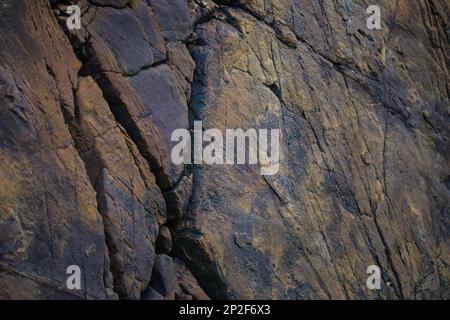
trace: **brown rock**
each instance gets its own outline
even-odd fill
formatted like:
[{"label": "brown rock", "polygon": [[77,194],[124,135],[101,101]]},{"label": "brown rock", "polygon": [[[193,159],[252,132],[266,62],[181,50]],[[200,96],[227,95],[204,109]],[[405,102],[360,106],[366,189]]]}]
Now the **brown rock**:
[{"label": "brown rock", "polygon": [[132,77],[124,77],[118,74],[112,73],[105,74],[100,83],[114,113],[129,134],[138,145],[139,149],[149,162],[156,175],[159,187],[167,189],[174,185],[183,170],[183,166],[173,164],[170,155],[171,149],[175,144],[171,140],[172,130],[188,128],[187,102],[184,94],[177,84],[177,79],[174,72],[165,64],[144,70]]},{"label": "brown rock", "polygon": [[[65,120],[73,115],[75,110],[73,95],[77,81],[77,73],[81,65],[55,19],[48,3],[22,1],[7,2],[0,10],[0,30],[15,30],[10,32],[2,32],[0,51],[1,61],[0,76],[0,229],[2,234],[0,242],[0,299],[47,299],[114,298],[102,218],[98,211],[95,192],[89,180],[84,164],[77,151]],[[66,283],[67,277],[66,270],[71,265],[82,266],[84,275],[81,290],[67,290]]]},{"label": "brown rock", "polygon": [[188,176],[184,176],[178,184],[172,189],[164,194],[167,204],[167,216],[169,221],[174,220],[178,220],[182,218],[186,211],[187,206],[191,195],[193,180],[193,174]]},{"label": "brown rock", "polygon": [[193,76],[195,67],[195,64],[190,55],[185,45],[181,42],[172,42],[167,45],[167,52],[170,63],[177,76],[178,82],[185,93],[188,100],[190,97],[190,86],[193,80]]},{"label": "brown rock", "polygon": [[172,0],[171,2],[155,0],[146,0],[151,6],[157,15],[160,26],[165,39],[169,42],[185,40],[189,36],[192,31],[193,24],[190,10],[187,1],[183,0]]},{"label": "brown rock", "polygon": [[[382,29],[370,30],[366,27],[367,5],[359,1],[261,0],[81,0],[83,30],[65,30],[67,0],[33,1],[1,1],[0,15],[0,299],[162,299],[206,299],[205,291],[211,298],[282,299],[446,299],[450,297],[449,202],[450,195],[449,66],[448,0],[381,1]],[[171,134],[175,129],[188,129],[193,120],[203,120],[203,128],[278,128],[282,131],[280,171],[274,176],[261,176],[258,165],[214,166],[174,166],[170,158]],[[76,264],[83,268],[82,290],[66,290],[67,266]],[[372,291],[365,288],[367,266],[381,266],[382,290]],[[173,251],[168,250],[170,235],[161,227],[167,223],[173,232]],[[174,256],[155,255],[156,236],[160,250]]]},{"label": "brown rock", "polygon": [[154,289],[150,287],[149,286],[142,294],[141,299],[144,300],[165,300],[165,298]]},{"label": "brown rock", "polygon": [[[442,182],[449,166],[444,147],[434,147],[430,140],[448,141],[449,131],[444,119],[449,98],[439,94],[437,105],[427,78],[444,91],[449,78],[448,69],[436,65],[447,65],[444,53],[436,57],[431,45],[433,39],[441,38],[438,51],[448,51],[442,14],[449,7],[442,1],[434,1],[433,26],[417,26],[422,8],[431,8],[423,3],[399,2],[399,6],[383,4],[383,29],[370,31],[366,27],[366,7],[357,3],[347,7],[323,2],[300,1],[297,6],[286,0],[272,1],[269,9],[263,2],[248,0],[239,3],[247,9],[222,7],[216,18],[195,27],[197,38],[189,48],[196,63],[196,80],[193,85],[191,107],[205,128],[278,128],[282,130],[280,171],[274,176],[262,177],[254,166],[197,166],[194,171],[196,175],[185,227],[174,235],[174,251],[182,257],[212,298],[285,299],[329,298],[435,298],[447,295],[449,273],[438,267],[450,259],[445,227],[438,232],[433,226],[449,219],[446,197],[448,190]],[[375,292],[365,289],[366,269],[370,264],[378,264],[391,284]],[[428,107],[405,104],[413,87],[420,92],[421,102]],[[303,40],[296,47],[284,45],[295,37]],[[388,27],[388,16],[396,15],[395,27]],[[430,120],[423,121],[421,110],[430,110]],[[274,25],[273,21],[281,23],[285,32]],[[438,135],[435,125],[442,129]]]},{"label": "brown rock", "polygon": [[160,294],[164,297],[169,300],[175,300],[175,294],[179,289],[172,258],[167,255],[163,254],[157,254],[156,257],[152,275],[150,283],[150,286],[156,290]]},{"label": "brown rock", "polygon": [[165,59],[165,48],[163,39],[155,16],[148,6],[139,1],[138,2],[135,10],[127,9],[119,10],[109,7],[99,7],[95,9],[95,16],[86,29],[89,35],[89,39],[86,46],[91,58],[90,62],[95,70],[123,73],[128,75],[135,74],[144,67],[147,67]]},{"label": "brown rock", "polygon": [[172,242],[171,233],[168,227],[164,226],[162,226],[159,231],[159,233],[158,237],[156,241],[156,252],[159,254],[169,254],[172,250]]},{"label": "brown rock", "polygon": [[[203,300],[210,300],[198,283],[196,279],[182,261],[178,259],[174,259],[175,272],[177,277],[180,288],[185,295],[184,299]],[[177,299],[181,300],[181,296]]]},{"label": "brown rock", "polygon": [[93,185],[97,192],[97,199],[100,213],[102,214],[111,258],[115,287],[121,297],[138,298],[149,282],[154,258],[154,246],[158,229],[157,216],[165,215],[165,203],[156,185],[154,178],[145,162],[139,154],[130,138],[126,135],[125,130],[116,123],[107,103],[102,96],[102,92],[92,78],[81,78],[79,82],[76,98],[77,113],[76,122],[72,124],[75,143],[86,166],[87,171]]}]

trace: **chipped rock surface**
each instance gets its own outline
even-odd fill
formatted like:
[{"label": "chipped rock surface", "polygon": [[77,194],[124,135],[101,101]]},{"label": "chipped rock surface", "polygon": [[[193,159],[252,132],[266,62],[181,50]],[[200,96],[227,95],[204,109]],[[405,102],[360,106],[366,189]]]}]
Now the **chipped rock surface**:
[{"label": "chipped rock surface", "polygon": [[[433,299],[450,297],[450,142],[449,3],[445,0],[381,0],[382,24],[380,30],[369,30],[366,25],[368,1],[256,0],[88,0],[72,1],[46,0],[0,0],[0,229],[0,299],[335,299]],[[279,173],[263,177],[257,165],[175,165],[171,159],[173,130],[192,129],[194,120],[202,120],[204,129],[264,128],[281,130]],[[81,6],[82,30],[68,30],[66,9],[69,3]],[[382,290],[368,290],[366,269],[371,265],[378,265],[382,272]],[[67,289],[67,266],[78,265],[83,273],[81,290]]]}]

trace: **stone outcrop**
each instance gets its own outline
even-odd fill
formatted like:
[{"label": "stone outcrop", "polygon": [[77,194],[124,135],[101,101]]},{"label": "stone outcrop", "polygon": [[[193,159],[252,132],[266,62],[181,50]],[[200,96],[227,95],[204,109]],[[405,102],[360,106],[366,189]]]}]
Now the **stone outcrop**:
[{"label": "stone outcrop", "polygon": [[[8,299],[352,299],[437,299],[450,297],[450,169],[449,4],[446,0],[381,0],[382,26],[378,31],[366,27],[368,1],[256,0],[79,0],[0,0],[0,249],[0,299]],[[171,133],[176,129],[192,129],[195,120],[202,120],[204,129],[251,128],[281,129],[280,170],[273,176],[260,176],[259,165],[175,165],[171,159]],[[66,288],[67,266],[80,265],[83,277],[80,291]],[[66,8],[73,3],[81,7],[82,30],[68,30]],[[382,290],[369,290],[366,286],[368,265],[378,265],[382,272]]]}]

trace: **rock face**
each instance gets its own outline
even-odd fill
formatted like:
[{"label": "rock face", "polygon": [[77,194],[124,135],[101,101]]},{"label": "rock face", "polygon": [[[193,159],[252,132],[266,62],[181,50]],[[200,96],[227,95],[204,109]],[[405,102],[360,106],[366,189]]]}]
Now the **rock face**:
[{"label": "rock face", "polygon": [[[0,241],[0,299],[346,299],[450,299],[450,118],[449,3],[445,0],[417,0],[377,1],[381,9],[381,30],[366,27],[368,1],[254,0],[221,1],[201,0],[104,0],[56,1],[0,0]],[[195,120],[201,120],[205,129],[263,128],[281,130],[280,167],[276,175],[262,176],[257,165],[177,165],[171,161],[171,133],[177,129],[192,129]],[[73,3],[81,8],[82,30],[68,30],[66,8]],[[366,269],[375,264],[382,270],[381,290],[368,290]],[[81,289],[68,290],[66,269],[73,264],[81,267]]]}]

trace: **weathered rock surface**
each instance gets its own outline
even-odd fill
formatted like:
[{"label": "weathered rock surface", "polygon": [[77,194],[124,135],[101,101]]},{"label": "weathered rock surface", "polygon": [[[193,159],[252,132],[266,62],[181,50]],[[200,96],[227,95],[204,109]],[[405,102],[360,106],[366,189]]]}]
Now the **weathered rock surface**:
[{"label": "weathered rock surface", "polygon": [[76,100],[76,113],[80,115],[71,125],[75,144],[79,153],[85,164],[88,176],[97,193],[98,209],[103,218],[106,241],[108,245],[111,262],[111,271],[114,276],[115,287],[121,297],[139,298],[141,292],[145,290],[150,279],[155,252],[154,248],[158,230],[157,216],[164,220],[165,210],[165,203],[146,162],[139,153],[131,140],[120,125],[116,123],[107,103],[102,96],[102,92],[92,78],[79,78],[78,88],[75,96]]},{"label": "weathered rock surface", "polygon": [[183,300],[209,300],[208,297],[200,287],[197,281],[191,273],[186,267],[183,262],[177,259],[173,259],[169,256],[165,254],[159,254],[156,256],[153,274],[150,282],[149,290],[144,295],[149,299],[156,300],[165,299],[172,300],[176,299]]},{"label": "weathered rock surface", "polygon": [[[80,1],[85,18],[81,32],[73,35],[66,30],[64,13],[67,5],[62,2],[39,1],[32,3],[21,1],[2,3],[2,30],[16,30],[2,36],[1,64],[2,102],[2,178],[1,208],[1,298],[112,298],[139,299],[146,290],[152,276],[159,227],[167,222],[166,205],[163,195],[164,188],[171,189],[184,169],[172,167],[168,153],[171,128],[188,127],[186,84],[177,84],[177,69],[163,63],[166,59],[166,45],[152,9],[141,1],[131,8],[128,1],[97,1],[98,7],[85,1]],[[83,273],[82,290],[71,291],[66,288],[66,268],[71,265],[79,265]],[[170,116],[171,122],[165,121],[164,116]],[[148,90],[149,86],[157,91]]]},{"label": "weathered rock surface", "polygon": [[[450,169],[449,4],[447,0],[381,0],[382,29],[370,31],[366,26],[368,1],[254,0],[105,0],[55,1],[0,0],[0,229],[0,299],[206,299],[211,298],[320,299],[433,299],[450,297]],[[251,128],[282,129],[280,171],[274,176],[261,176],[258,165],[175,165],[171,160],[172,130],[192,128],[194,120],[202,120],[204,129]],[[65,8],[74,2],[82,8],[82,30],[67,30]],[[383,283],[379,292],[366,289],[367,266],[376,264],[382,269]],[[66,268],[71,265],[79,265],[83,274],[81,291],[66,289]]]},{"label": "weathered rock surface", "polygon": [[172,243],[172,236],[170,231],[168,227],[164,226],[162,226],[159,231],[159,234],[156,243],[156,252],[162,254],[169,254],[171,253],[173,244]]},{"label": "weathered rock surface", "polygon": [[[13,299],[52,298],[106,298],[113,297],[111,276],[109,270],[110,261],[106,244],[102,217],[98,211],[95,191],[89,180],[84,164],[78,153],[64,118],[74,115],[75,107],[73,92],[78,83],[77,74],[81,65],[48,6],[35,1],[2,1],[0,24],[0,29],[14,31],[1,33],[0,112],[1,126],[0,224],[2,233],[0,245],[0,297]],[[66,267],[76,264],[83,268],[85,275],[82,291],[69,291],[65,289]]]},{"label": "weathered rock surface", "polygon": [[[216,267],[209,270],[210,278],[201,284],[207,287],[212,283],[211,271],[215,268],[224,285],[208,292],[214,297],[301,299],[306,298],[448,298],[449,262],[449,189],[444,184],[449,168],[448,137],[449,129],[448,62],[448,4],[444,1],[386,1],[381,3],[384,20],[383,29],[371,31],[365,27],[365,2],[334,1],[287,1],[236,1],[215,11],[213,18],[195,26],[197,38],[189,47],[197,66],[191,104],[196,119],[201,119],[205,128],[282,128],[281,171],[272,177],[261,177],[257,170],[248,166],[201,166],[194,168],[194,190],[188,214],[193,222],[183,226],[175,245],[180,252],[190,252],[185,257],[191,269],[203,275],[205,250]],[[364,287],[367,265],[378,264],[383,271],[385,284],[380,292],[370,292]],[[194,250],[207,244],[209,249]]]}]

